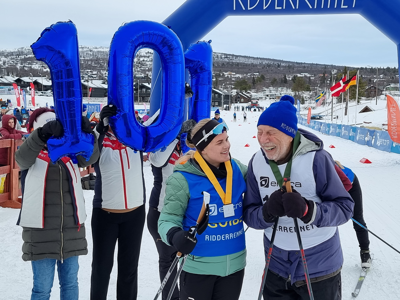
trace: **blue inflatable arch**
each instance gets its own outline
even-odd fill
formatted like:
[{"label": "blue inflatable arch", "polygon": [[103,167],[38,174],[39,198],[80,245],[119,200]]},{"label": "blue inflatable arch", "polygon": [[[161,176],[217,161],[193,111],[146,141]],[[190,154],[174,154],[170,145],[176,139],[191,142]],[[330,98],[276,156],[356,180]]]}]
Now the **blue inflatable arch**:
[{"label": "blue inflatable arch", "polygon": [[[222,21],[229,16],[249,16],[272,15],[310,15],[333,14],[360,14],[390,39],[397,45],[399,59],[400,61],[400,0],[188,0],[166,19],[163,23],[172,29],[178,36],[182,43],[184,51],[191,45],[189,44],[196,42],[202,38]],[[157,110],[160,106],[161,92],[161,87],[159,81],[153,86],[153,90],[151,102],[152,112]],[[160,63],[155,55],[153,67],[153,79],[155,73],[159,71]]]}]

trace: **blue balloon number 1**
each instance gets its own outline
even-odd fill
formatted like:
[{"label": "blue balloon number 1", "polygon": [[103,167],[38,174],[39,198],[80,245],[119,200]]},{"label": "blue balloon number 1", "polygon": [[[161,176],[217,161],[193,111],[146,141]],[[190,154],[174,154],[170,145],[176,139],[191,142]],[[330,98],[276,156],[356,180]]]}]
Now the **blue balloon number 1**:
[{"label": "blue balloon number 1", "polygon": [[64,129],[64,133],[63,137],[50,139],[47,143],[50,159],[54,162],[64,156],[68,155],[73,156],[79,154],[88,160],[93,152],[94,136],[91,134],[83,133],[81,129],[82,103],[82,95],[80,78],[79,57],[78,51],[77,32],[75,26],[72,22],[59,22],[44,30],[39,38],[31,47],[36,58],[37,59],[46,63],[50,69],[52,81],[55,109],[57,118],[62,124]]}]

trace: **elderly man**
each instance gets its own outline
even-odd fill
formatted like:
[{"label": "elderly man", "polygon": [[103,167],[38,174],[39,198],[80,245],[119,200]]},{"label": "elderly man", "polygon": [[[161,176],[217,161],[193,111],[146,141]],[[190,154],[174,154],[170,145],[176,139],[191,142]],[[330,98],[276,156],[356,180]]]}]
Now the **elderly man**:
[{"label": "elderly man", "polygon": [[[352,216],[354,202],[343,186],[335,170],[332,158],[323,148],[322,141],[307,131],[297,129],[297,120],[293,97],[285,95],[261,114],[258,123],[258,139],[261,149],[254,155],[249,163],[247,179],[247,191],[244,201],[244,220],[251,228],[264,229],[264,244],[267,255],[271,242],[272,232],[276,230],[272,254],[263,294],[265,300],[282,299],[288,300],[309,299],[307,286],[293,218],[297,218],[308,267],[314,299],[335,300],[341,299],[341,280],[340,273],[343,262],[343,258],[337,226],[346,223]],[[292,194],[281,188],[283,178],[290,178],[293,189]],[[279,218],[276,228],[272,225]]]}]

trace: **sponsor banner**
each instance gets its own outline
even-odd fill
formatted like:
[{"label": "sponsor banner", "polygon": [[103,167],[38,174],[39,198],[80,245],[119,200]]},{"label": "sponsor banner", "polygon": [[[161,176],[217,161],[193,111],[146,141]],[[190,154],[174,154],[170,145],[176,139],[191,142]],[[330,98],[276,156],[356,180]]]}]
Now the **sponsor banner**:
[{"label": "sponsor banner", "polygon": [[344,125],[338,124],[337,123],[336,134],[335,134],[337,137],[341,137],[342,130],[342,126]]},{"label": "sponsor banner", "polygon": [[326,124],[326,129],[325,134],[329,135],[331,126],[333,125],[329,123]]},{"label": "sponsor banner", "polygon": [[366,145],[370,146],[368,147],[373,147],[372,143],[374,134],[375,134],[375,130],[371,129],[368,129],[368,133],[366,139]]},{"label": "sponsor banner", "polygon": [[31,91],[31,103],[34,108],[35,106],[35,87],[33,83],[31,81],[30,85]]},{"label": "sponsor banner", "polygon": [[352,126],[350,126],[349,139],[350,140],[354,142],[355,140],[356,134],[356,130],[357,132],[358,127]]},{"label": "sponsor banner", "polygon": [[368,135],[368,130],[369,129],[360,127],[356,131],[356,133],[354,141],[355,142],[361,145],[366,145],[366,139]]},{"label": "sponsor banner", "polygon": [[14,90],[16,97],[17,106],[20,107],[21,105],[21,100],[20,95],[19,88],[16,83],[11,84],[13,85]]},{"label": "sponsor banner", "polygon": [[395,142],[392,143],[391,152],[400,154],[400,144],[399,144]]},{"label": "sponsor banner", "polygon": [[320,131],[321,129],[321,127],[322,123],[318,121],[316,121],[316,125],[315,129],[316,131]]},{"label": "sponsor banner", "polygon": [[322,123],[321,126],[320,131],[321,133],[325,133],[326,131],[327,123]]},{"label": "sponsor banner", "polygon": [[351,129],[349,125],[343,125],[342,127],[341,134],[341,138],[348,140],[350,136],[350,131]]},{"label": "sponsor banner", "polygon": [[309,107],[308,112],[307,118],[307,122],[309,125],[311,118],[311,107]]},{"label": "sponsor banner", "polygon": [[375,131],[375,132],[372,143],[372,147],[373,147],[380,150],[390,152],[392,147],[393,142],[392,141],[390,138],[389,133],[385,131]]},{"label": "sponsor banner", "polygon": [[400,143],[400,110],[398,105],[395,99],[389,95],[387,95],[387,104],[388,126],[388,132],[391,138],[391,140],[397,143]]},{"label": "sponsor banner", "polygon": [[337,124],[331,124],[329,131],[329,135],[334,136],[336,136]]}]

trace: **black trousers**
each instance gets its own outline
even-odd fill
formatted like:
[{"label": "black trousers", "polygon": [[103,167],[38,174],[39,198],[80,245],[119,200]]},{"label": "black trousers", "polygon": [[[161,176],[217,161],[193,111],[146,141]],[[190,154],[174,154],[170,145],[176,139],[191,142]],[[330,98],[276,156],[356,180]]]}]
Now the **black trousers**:
[{"label": "black trousers", "polygon": [[92,265],[91,284],[90,299],[95,300],[106,300],[110,276],[113,267],[115,246],[118,239],[118,257],[117,300],[133,300],[137,299],[137,273],[141,242],[145,219],[145,206],[143,205],[132,211],[125,213],[111,213],[98,208],[93,208],[92,221],[93,255]]},{"label": "black trousers", "polygon": [[[167,245],[162,241],[160,236],[158,233],[158,221],[160,213],[155,207],[150,207],[147,216],[147,225],[148,229],[154,240],[159,256],[159,270],[160,282],[163,281],[175,257],[177,252],[175,248]],[[176,266],[172,273],[163,290],[162,295],[162,300],[166,300],[177,271],[177,267]],[[177,287],[175,287],[171,300],[179,300],[179,291]]]},{"label": "black trousers", "polygon": [[[362,192],[361,187],[358,179],[356,175],[354,175],[353,185],[351,189],[348,191],[355,203],[353,215],[353,218],[364,226],[367,227],[363,217],[363,213]],[[354,222],[353,221],[353,226],[358,240],[360,249],[364,249],[365,250],[369,249],[369,245],[370,243],[369,238],[368,231],[363,228]]]},{"label": "black trousers", "polygon": [[[287,279],[268,271],[263,293],[264,300],[310,300],[307,285],[303,285],[299,287],[290,284]],[[341,275],[339,272],[336,276],[317,282],[311,284],[314,297],[317,300],[338,300],[342,299],[341,294]]]},{"label": "black trousers", "polygon": [[210,275],[202,275],[194,274],[182,271],[180,278],[180,286],[181,290],[180,295],[180,300],[238,300],[241,292],[244,275],[244,269],[225,277]]}]

